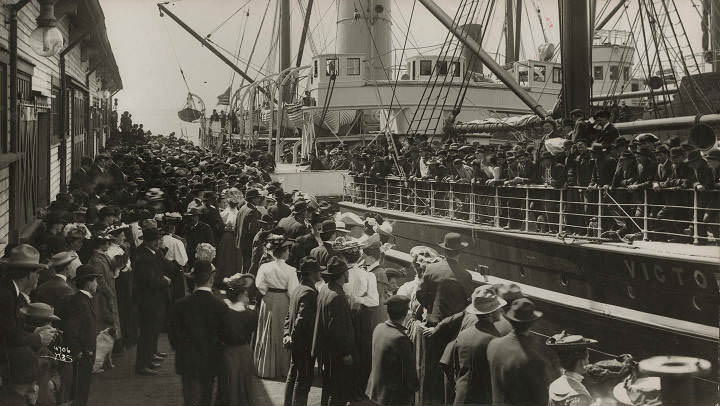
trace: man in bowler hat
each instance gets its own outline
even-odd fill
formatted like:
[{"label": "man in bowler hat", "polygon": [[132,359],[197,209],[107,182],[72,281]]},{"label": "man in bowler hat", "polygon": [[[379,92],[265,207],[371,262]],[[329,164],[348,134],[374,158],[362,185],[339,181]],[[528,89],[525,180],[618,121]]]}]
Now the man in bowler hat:
[{"label": "man in bowler hat", "polygon": [[214,296],[211,288],[214,282],[215,271],[210,263],[206,261],[200,260],[195,263],[192,276],[196,286],[194,293],[177,301],[173,307],[169,318],[168,337],[172,346],[176,353],[175,365],[176,373],[182,377],[183,398],[185,406],[208,406],[212,404],[212,392],[214,380],[219,374],[218,366],[222,365],[221,360],[222,349],[219,336],[219,331],[222,318],[228,308],[222,301]]},{"label": "man in bowler hat", "polygon": [[335,256],[328,261],[326,270],[320,273],[327,283],[318,293],[317,309],[312,346],[312,356],[317,359],[323,370],[323,387],[321,401],[321,406],[344,406],[352,398],[353,380],[353,354],[355,350],[355,339],[353,330],[349,303],[342,286],[348,281],[347,271],[348,267],[344,260]]},{"label": "man in bowler hat", "polygon": [[402,406],[411,404],[412,396],[419,386],[415,362],[415,352],[412,343],[407,335],[403,322],[408,311],[410,300],[407,296],[393,295],[386,302],[389,319],[375,327],[372,339],[372,369],[367,388],[367,395],[372,401],[385,406]]},{"label": "man in bowler hat", "polygon": [[315,284],[321,280],[320,273],[323,269],[312,257],[305,257],[300,260],[298,271],[301,280],[299,286],[291,294],[288,314],[285,318],[283,344],[291,349],[291,362],[287,379],[284,406],[306,406],[312,380],[315,363],[311,353],[313,338],[313,333],[316,315],[318,294]]},{"label": "man in bowler hat", "polygon": [[137,251],[134,265],[135,277],[135,288],[134,295],[138,310],[138,326],[140,331],[138,339],[135,370],[137,374],[146,375],[158,375],[155,369],[160,365],[155,362],[163,358],[164,354],[157,353],[157,341],[163,321],[167,298],[169,294],[169,287],[171,280],[165,274],[165,264],[163,254],[160,250],[160,244],[163,234],[156,228],[145,228],[143,232],[143,242]]},{"label": "man in bowler hat", "polygon": [[252,257],[253,245],[253,240],[260,228],[259,220],[261,219],[261,213],[257,207],[262,198],[259,191],[254,188],[249,188],[245,194],[245,203],[238,211],[235,230],[237,234],[235,240],[236,248],[240,249],[240,256],[242,260],[242,270],[246,273],[250,272]]},{"label": "man in bowler hat", "polygon": [[547,368],[547,362],[543,355],[545,349],[530,336],[530,329],[535,321],[542,317],[542,312],[536,310],[533,302],[526,298],[522,298],[514,301],[504,317],[512,324],[513,331],[507,335],[490,341],[487,350],[487,354],[491,377],[492,397],[492,405],[527,406],[544,405],[548,404],[547,391],[550,378]]},{"label": "man in bowler hat", "polygon": [[96,340],[97,336],[96,319],[94,305],[94,296],[98,287],[97,279],[102,276],[101,272],[92,265],[87,264],[79,267],[75,279],[78,292],[71,296],[68,301],[67,307],[63,313],[63,327],[65,343],[69,346],[73,360],[73,373],[71,394],[73,405],[87,405],[89,394],[93,367],[95,360]]}]

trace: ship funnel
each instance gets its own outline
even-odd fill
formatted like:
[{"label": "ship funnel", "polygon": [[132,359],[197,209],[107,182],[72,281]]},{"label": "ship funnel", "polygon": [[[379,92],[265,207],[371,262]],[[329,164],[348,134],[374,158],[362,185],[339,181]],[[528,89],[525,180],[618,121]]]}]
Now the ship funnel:
[{"label": "ship funnel", "polygon": [[392,22],[390,0],[343,0],[338,2],[336,52],[338,54],[346,54],[363,55],[362,62],[367,64],[367,80],[386,80],[392,77],[393,62],[392,57]]}]

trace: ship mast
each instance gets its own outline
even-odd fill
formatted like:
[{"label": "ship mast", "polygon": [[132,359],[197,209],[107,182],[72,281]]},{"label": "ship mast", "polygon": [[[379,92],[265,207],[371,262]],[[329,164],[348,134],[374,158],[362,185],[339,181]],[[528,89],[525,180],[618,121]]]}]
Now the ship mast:
[{"label": "ship mast", "polygon": [[714,73],[715,72],[720,72],[720,0],[708,0],[710,7],[710,23],[709,27],[712,27],[710,34],[711,40],[710,55]]},{"label": "ship mast", "polygon": [[591,51],[589,21],[589,2],[585,0],[559,0],[561,41],[562,85],[563,116],[568,118],[570,110],[579,109],[589,114],[591,91],[590,83],[591,79],[590,72]]}]

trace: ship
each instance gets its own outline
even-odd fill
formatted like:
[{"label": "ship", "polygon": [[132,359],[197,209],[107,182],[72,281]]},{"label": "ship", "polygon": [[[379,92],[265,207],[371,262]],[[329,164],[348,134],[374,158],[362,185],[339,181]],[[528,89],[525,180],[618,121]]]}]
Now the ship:
[{"label": "ship", "polygon": [[[476,1],[463,0],[453,18],[431,0],[419,0],[449,32],[438,54],[420,54],[393,61],[391,0],[338,1],[336,52],[314,54],[308,65],[289,64],[289,47],[281,48],[279,71],[234,92],[230,106],[240,114],[237,132],[203,121],[201,144],[214,149],[224,141],[247,143],[265,142],[280,161],[281,152],[290,149],[293,164],[299,164],[323,143],[367,143],[384,136],[392,147],[412,136],[440,136],[449,127],[482,145],[509,141],[516,131],[534,137],[541,117],[552,115],[567,116],[572,109],[593,110],[626,106],[630,116],[615,126],[626,137],[648,131],[664,138],[694,129],[696,148],[709,149],[717,144],[713,133],[720,125],[720,40],[716,34],[701,56],[694,53],[674,1],[641,1],[641,20],[653,21],[653,39],[672,38],[673,43],[656,44],[654,63],[644,37],[646,57],[635,62],[633,56],[640,40],[633,33],[604,28],[616,13],[622,13],[625,1],[620,1],[597,23],[589,1],[560,0],[562,60],[556,61],[554,45],[545,40],[535,59],[518,60],[516,33],[509,24],[519,15],[517,2],[506,2],[506,59],[503,65],[482,49],[485,22],[467,17]],[[471,244],[461,259],[477,283],[517,284],[547,315],[534,331],[545,336],[564,329],[600,339],[603,356],[629,353],[639,359],[663,353],[710,359],[717,377],[720,294],[720,251],[716,245],[701,245],[698,230],[705,202],[696,191],[686,191],[689,235],[679,235],[686,243],[664,242],[652,231],[653,214],[658,210],[657,192],[648,191],[632,205],[603,190],[596,191],[589,229],[581,235],[569,231],[570,206],[582,203],[573,187],[560,190],[533,186],[495,186],[427,181],[397,177],[377,179],[335,171],[309,172],[304,166],[278,164],[276,176],[289,186],[322,195],[339,195],[341,211],[377,215],[392,223],[396,247],[387,253],[387,262],[407,268],[410,248],[419,245],[435,246],[447,232],[458,232]],[[634,240],[617,240],[606,237],[618,217],[627,222],[631,205],[642,213],[634,222],[641,234]],[[551,202],[547,217],[555,217],[553,234],[540,231],[532,215],[538,202]],[[718,381],[698,377],[694,382],[700,393],[717,394]],[[715,25],[720,19],[720,0],[705,2],[705,14]],[[309,82],[306,94],[297,94],[301,75]],[[520,223],[513,230],[502,226],[510,220]],[[710,201],[720,201],[720,193],[714,191]],[[279,32],[281,45],[289,33]],[[633,75],[642,67],[644,77]]]}]

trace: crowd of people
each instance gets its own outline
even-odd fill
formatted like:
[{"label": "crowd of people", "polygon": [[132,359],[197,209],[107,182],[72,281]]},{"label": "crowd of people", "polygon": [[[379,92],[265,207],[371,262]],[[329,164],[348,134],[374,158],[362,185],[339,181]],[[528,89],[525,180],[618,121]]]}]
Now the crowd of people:
[{"label": "crowd of people", "polygon": [[[537,231],[558,232],[560,189],[564,190],[564,232],[594,235],[597,228],[598,201],[609,207],[604,215],[617,221],[606,221],[604,231],[625,238],[642,238],[643,231],[649,239],[676,242],[691,242],[693,234],[697,234],[699,243],[717,242],[720,235],[720,206],[717,192],[720,188],[720,151],[716,148],[703,152],[678,136],[663,141],[653,134],[645,133],[631,139],[622,136],[609,120],[610,112],[600,111],[587,121],[583,112],[578,110],[561,123],[549,118],[542,121],[541,137],[535,140],[489,145],[470,144],[456,137],[445,142],[411,137],[406,139],[394,158],[385,139],[379,139],[368,147],[351,149],[340,145],[310,159],[309,165],[314,169],[346,169],[368,182],[392,176],[412,181],[469,184],[472,188],[460,189],[464,214],[469,217],[468,194],[488,195],[487,189],[500,185],[500,227],[520,229],[524,222],[525,192],[517,194],[517,186],[543,186],[547,191],[532,191],[530,222],[537,224]],[[477,205],[475,220],[493,222],[496,202],[481,198]],[[384,182],[376,182],[369,194],[376,191],[393,206],[400,206],[402,193],[384,190]],[[428,213],[430,195],[421,191],[414,191],[426,203],[421,213]],[[693,226],[693,191],[697,192],[697,231]],[[646,216],[649,220],[647,229],[642,230],[638,227]],[[435,206],[448,205],[440,201]]]},{"label": "crowd of people", "polygon": [[[299,191],[287,191],[269,176],[273,163],[261,147],[229,146],[218,153],[174,137],[134,135],[127,125],[106,153],[82,159],[82,166],[73,174],[68,193],[60,193],[44,215],[43,227],[30,242],[7,248],[0,270],[0,368],[2,405],[86,405],[94,375],[113,367],[113,359],[136,346],[135,371],[139,379],[153,379],[167,355],[158,343],[164,330],[175,353],[175,372],[181,377],[184,405],[254,405],[253,378],[286,379],[285,405],[305,405],[318,365],[322,382],[322,405],[344,405],[348,402],[370,401],[380,405],[590,405],[596,396],[581,384],[594,340],[563,333],[540,342],[529,330],[542,315],[516,286],[478,285],[457,260],[469,244],[458,234],[448,233],[437,248],[418,246],[411,251],[411,268],[399,271],[386,262],[386,254],[393,245],[392,225],[378,216],[339,212],[334,204]],[[616,362],[614,371],[627,371],[629,363]]]}]

